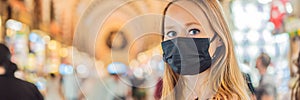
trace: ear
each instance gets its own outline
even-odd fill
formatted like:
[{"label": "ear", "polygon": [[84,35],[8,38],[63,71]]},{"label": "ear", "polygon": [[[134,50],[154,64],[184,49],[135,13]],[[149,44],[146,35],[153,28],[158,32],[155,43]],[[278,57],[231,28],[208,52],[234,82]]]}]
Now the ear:
[{"label": "ear", "polygon": [[4,75],[6,72],[5,67],[1,65],[0,66],[0,75]]}]

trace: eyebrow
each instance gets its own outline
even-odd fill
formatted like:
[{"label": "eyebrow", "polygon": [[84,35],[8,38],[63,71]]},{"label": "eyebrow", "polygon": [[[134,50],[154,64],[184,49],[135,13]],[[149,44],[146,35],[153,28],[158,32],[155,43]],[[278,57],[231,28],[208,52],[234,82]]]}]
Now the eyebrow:
[{"label": "eyebrow", "polygon": [[201,24],[197,22],[190,22],[185,24],[186,26],[195,25],[193,24],[201,26]]},{"label": "eyebrow", "polygon": [[171,29],[175,27],[176,26],[166,26],[165,29]]},{"label": "eyebrow", "polygon": [[[201,27],[201,24],[197,22],[189,22],[185,24],[185,26],[196,25],[200,25]],[[176,26],[166,26],[165,29],[171,29],[175,27]]]}]

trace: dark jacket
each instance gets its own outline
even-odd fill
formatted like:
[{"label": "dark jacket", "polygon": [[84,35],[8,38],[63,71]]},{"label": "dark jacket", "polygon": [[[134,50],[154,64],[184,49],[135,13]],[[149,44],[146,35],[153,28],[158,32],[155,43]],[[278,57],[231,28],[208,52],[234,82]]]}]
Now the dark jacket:
[{"label": "dark jacket", "polygon": [[17,69],[17,65],[9,61],[2,63],[2,65],[1,66],[5,68],[6,72],[5,74],[1,75],[0,76],[0,100],[43,100],[43,97],[35,85],[29,82],[24,81],[17,78],[15,78],[14,73]]},{"label": "dark jacket", "polygon": [[10,77],[3,75],[1,75],[0,78],[0,100],[43,100],[43,97],[35,85],[31,83],[18,79],[14,77]]}]

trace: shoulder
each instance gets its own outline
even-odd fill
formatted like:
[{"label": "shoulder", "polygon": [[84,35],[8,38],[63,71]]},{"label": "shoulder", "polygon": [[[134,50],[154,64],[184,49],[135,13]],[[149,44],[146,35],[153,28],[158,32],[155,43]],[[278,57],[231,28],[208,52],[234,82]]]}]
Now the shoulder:
[{"label": "shoulder", "polygon": [[37,88],[36,85],[30,82],[25,81],[17,78],[15,78],[15,79],[18,83],[23,85],[24,87],[33,88]]},{"label": "shoulder", "polygon": [[29,82],[19,79],[16,78],[16,80],[20,82],[20,83],[24,85],[24,87],[28,89],[28,93],[30,90],[34,95],[37,100],[43,100],[43,96],[42,95],[38,89],[36,85],[30,82]]}]

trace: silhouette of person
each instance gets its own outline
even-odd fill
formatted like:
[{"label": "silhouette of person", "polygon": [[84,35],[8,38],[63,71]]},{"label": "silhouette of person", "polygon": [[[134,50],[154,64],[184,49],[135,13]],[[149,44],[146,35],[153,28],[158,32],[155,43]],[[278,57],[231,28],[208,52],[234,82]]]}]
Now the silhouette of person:
[{"label": "silhouette of person", "polygon": [[35,85],[33,84],[19,79],[14,76],[14,73],[17,69],[17,65],[13,63],[10,61],[11,55],[9,50],[4,44],[0,44],[0,100],[43,100],[43,97]]}]

